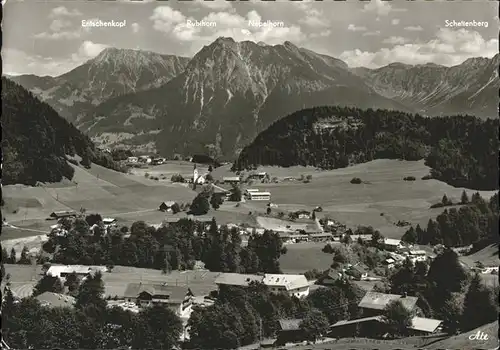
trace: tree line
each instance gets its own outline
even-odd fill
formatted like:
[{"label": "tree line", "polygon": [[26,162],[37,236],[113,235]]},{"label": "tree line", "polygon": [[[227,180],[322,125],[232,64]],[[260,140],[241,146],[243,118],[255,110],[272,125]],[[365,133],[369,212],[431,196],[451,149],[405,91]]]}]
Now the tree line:
[{"label": "tree line", "polygon": [[489,201],[484,200],[479,193],[474,193],[470,200],[464,191],[461,198],[461,203],[464,205],[459,208],[447,208],[434,220],[430,218],[426,228],[421,228],[419,224],[415,228],[411,226],[403,236],[401,240],[415,244],[430,245],[442,244],[448,247],[456,247],[472,245],[474,250],[478,250],[492,243],[498,243],[499,204],[498,193],[492,196]]},{"label": "tree line", "polygon": [[479,190],[490,190],[498,188],[498,131],[499,123],[498,119],[483,120],[470,116],[457,116],[430,118],[396,111],[364,109],[345,107],[316,107],[299,111],[277,121],[258,135],[252,143],[244,148],[233,166],[233,170],[249,169],[261,165],[277,165],[286,167],[295,165],[312,166],[327,169],[341,168],[350,165],[383,158],[393,159],[416,160],[425,159],[426,165],[432,168],[431,176],[454,186],[472,188]]},{"label": "tree line", "polygon": [[158,269],[163,271],[193,269],[196,261],[202,261],[208,270],[221,272],[262,273],[280,273],[279,257],[286,252],[279,235],[271,231],[266,231],[262,234],[251,233],[246,247],[242,247],[240,233],[234,228],[230,229],[224,225],[219,228],[214,218],[207,228],[205,224],[187,219],[161,227],[157,229],[141,221],[133,223],[130,228],[112,229],[107,234],[101,220],[92,230],[90,226],[94,223],[96,215],[88,215],[87,220],[79,218],[72,221],[63,219],[60,224],[68,232],[62,236],[54,231],[49,235],[49,239],[43,246],[43,250],[52,255],[51,262],[65,264],[104,265],[112,266],[119,265]]}]

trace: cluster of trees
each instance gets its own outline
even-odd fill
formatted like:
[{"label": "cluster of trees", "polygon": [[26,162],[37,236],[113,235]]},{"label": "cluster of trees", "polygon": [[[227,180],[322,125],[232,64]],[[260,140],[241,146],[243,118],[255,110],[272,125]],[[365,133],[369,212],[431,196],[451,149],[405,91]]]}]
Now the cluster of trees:
[{"label": "cluster of trees", "polygon": [[137,314],[122,309],[118,307],[109,308],[103,298],[104,286],[101,275],[97,273],[82,282],[75,293],[76,303],[74,308],[66,307],[53,308],[41,306],[38,300],[32,297],[24,299],[16,303],[11,291],[7,287],[2,306],[2,337],[8,345],[15,349],[52,349],[56,348],[75,349],[115,349],[124,347],[138,349],[171,349],[178,344],[183,328],[181,321],[174,312],[166,308],[159,306],[143,309]]},{"label": "cluster of trees", "polygon": [[418,305],[425,316],[443,320],[445,330],[451,333],[459,331],[466,332],[493,321],[497,319],[499,310],[497,300],[498,291],[484,285],[480,275],[475,274],[472,278],[459,262],[457,254],[452,249],[447,249],[435,258],[429,266],[424,261],[413,264],[410,260],[406,260],[402,267],[394,272],[389,279],[391,293],[400,294],[406,293],[419,298]]},{"label": "cluster of trees", "polygon": [[415,243],[424,245],[429,244],[434,245],[439,244],[443,244],[448,247],[455,247],[466,246],[472,244],[474,250],[480,249],[487,245],[498,242],[499,205],[498,192],[488,201],[484,200],[479,193],[475,193],[470,200],[462,194],[461,203],[468,204],[458,209],[454,208],[445,209],[435,220],[430,219],[427,225],[427,228],[423,229],[418,225],[414,228],[410,227],[408,231],[403,235],[402,240],[411,243]]},{"label": "cluster of trees", "polygon": [[34,185],[38,182],[57,182],[65,178],[72,179],[75,170],[68,163],[66,155],[73,156],[77,154],[82,157],[83,165],[89,166],[91,162],[113,169],[123,171],[120,165],[114,162],[110,154],[106,154],[97,149],[90,139],[79,131],[70,123],[60,116],[47,104],[39,100],[22,87],[2,76],[2,99],[3,103],[2,136],[3,165],[2,174],[2,181],[3,185],[19,183],[30,185]]},{"label": "cluster of trees", "polygon": [[126,160],[130,157],[132,157],[134,156],[131,150],[127,149],[123,149],[121,148],[119,149],[113,149],[111,152],[112,159],[115,161],[122,161]]},{"label": "cluster of trees", "polygon": [[223,286],[218,293],[217,299],[213,306],[195,309],[188,323],[190,338],[189,348],[231,349],[257,342],[260,336],[264,338],[275,336],[279,328],[279,319],[302,319],[300,327],[306,335],[307,339],[313,341],[326,334],[329,324],[358,314],[357,305],[365,292],[347,281],[340,281],[331,288],[323,288],[313,291],[306,299],[298,299],[284,294],[274,294],[269,291],[268,287],[262,284],[253,282],[247,288]]},{"label": "cluster of trees", "polygon": [[182,175],[178,174],[173,174],[171,178],[171,182],[175,182],[184,183],[185,181],[184,177]]},{"label": "cluster of trees", "polygon": [[112,229],[106,234],[101,222],[91,233],[89,224],[86,220],[77,219],[72,222],[64,219],[61,223],[68,232],[63,236],[52,233],[42,249],[53,255],[51,262],[65,264],[104,265],[110,266],[119,265],[158,269],[166,271],[192,269],[197,261],[203,261],[207,268],[213,271],[251,273],[261,272],[280,273],[279,256],[286,253],[279,235],[270,231],[265,231],[263,235],[251,234],[247,247],[241,247],[241,238],[236,229],[228,229],[226,225],[219,228],[214,218],[206,231],[204,224],[187,219],[156,229],[140,221],[133,223],[129,231],[127,227]]},{"label": "cluster of trees", "polygon": [[[309,165],[326,169],[341,168],[349,165],[383,158],[413,160],[425,159],[427,165],[432,168],[431,176],[455,186],[487,190],[498,189],[498,119],[481,120],[470,116],[461,116],[430,118],[394,111],[350,108],[346,107],[317,107],[299,111],[279,120],[258,135],[252,143],[243,149],[234,165],[233,170],[251,169],[258,165],[277,165],[286,167],[296,165]],[[320,127],[327,123],[330,127]]]},{"label": "cluster of trees", "polygon": [[14,248],[12,248],[10,254],[7,251],[5,247],[2,247],[2,262],[9,264],[21,264],[28,265],[32,263],[29,255],[29,251],[27,247],[25,246],[24,246],[21,252],[20,257],[18,260],[16,252]]}]

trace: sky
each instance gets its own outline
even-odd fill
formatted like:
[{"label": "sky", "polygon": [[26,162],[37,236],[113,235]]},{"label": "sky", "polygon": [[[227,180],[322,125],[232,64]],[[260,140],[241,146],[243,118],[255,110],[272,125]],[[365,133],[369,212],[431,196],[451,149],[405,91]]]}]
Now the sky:
[{"label": "sky", "polygon": [[[434,63],[449,66],[456,65],[471,57],[491,57],[498,52],[498,2],[486,0],[427,1],[423,0],[410,1],[396,0],[389,2],[374,0],[367,2],[352,0],[341,2],[331,0],[298,2],[285,0],[266,2],[256,0],[229,2],[223,0],[205,1],[144,1],[119,0],[112,2],[95,1],[7,0],[4,7],[2,56],[4,74],[29,74],[57,76],[66,72],[94,57],[107,47],[128,48],[192,57],[204,46],[208,45],[220,36],[231,37],[238,41],[249,40],[274,45],[289,41],[298,46],[341,59],[351,67],[377,68],[395,62],[410,64]],[[84,27],[81,20],[125,21],[123,27]],[[452,21],[487,22],[488,26],[451,27],[446,24]],[[249,27],[249,20],[256,22],[270,21],[283,27]],[[188,25],[189,21],[215,22],[216,27],[194,27]]]}]

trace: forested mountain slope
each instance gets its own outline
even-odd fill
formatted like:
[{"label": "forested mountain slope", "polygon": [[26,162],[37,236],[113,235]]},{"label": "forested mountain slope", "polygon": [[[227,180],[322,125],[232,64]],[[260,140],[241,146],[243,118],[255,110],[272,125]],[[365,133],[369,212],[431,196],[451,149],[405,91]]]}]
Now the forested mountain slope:
[{"label": "forested mountain slope", "polygon": [[22,87],[2,76],[2,152],[3,158],[2,181],[4,185],[17,183],[34,185],[38,182],[59,182],[63,177],[71,179],[74,172],[73,168],[67,163],[66,155],[80,155],[88,165],[92,161],[111,168],[118,168],[111,158],[97,150],[91,140],[80,132],[70,123],[61,117],[47,104],[40,101]]},{"label": "forested mountain slope", "polygon": [[432,176],[455,186],[486,190],[498,189],[498,131],[499,123],[498,119],[481,120],[471,116],[459,116],[428,118],[396,111],[332,107],[318,107],[299,111],[279,120],[257,136],[253,142],[243,149],[232,169],[250,168],[259,165],[277,165],[281,166],[308,165],[328,169],[339,168],[354,164],[382,158],[413,160],[426,159],[426,164],[432,168]]}]

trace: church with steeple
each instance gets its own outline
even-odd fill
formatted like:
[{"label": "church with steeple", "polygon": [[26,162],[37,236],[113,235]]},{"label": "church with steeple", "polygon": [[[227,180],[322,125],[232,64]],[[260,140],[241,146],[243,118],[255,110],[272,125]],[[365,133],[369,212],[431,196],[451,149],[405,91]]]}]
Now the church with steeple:
[{"label": "church with steeple", "polygon": [[193,170],[193,174],[192,183],[199,184],[204,184],[205,182],[205,178],[203,175],[199,175],[199,173],[196,165],[195,163]]}]

